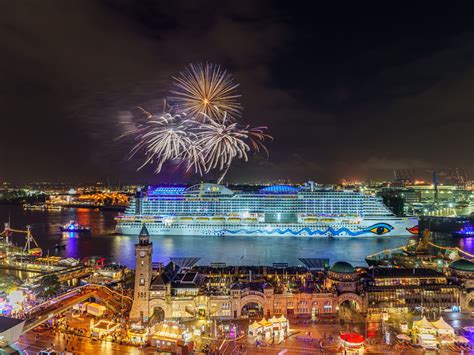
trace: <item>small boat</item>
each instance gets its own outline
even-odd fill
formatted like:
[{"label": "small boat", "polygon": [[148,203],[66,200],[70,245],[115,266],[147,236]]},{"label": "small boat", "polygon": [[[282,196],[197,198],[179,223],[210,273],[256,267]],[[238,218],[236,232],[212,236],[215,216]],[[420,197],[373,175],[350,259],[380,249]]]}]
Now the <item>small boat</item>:
[{"label": "small boat", "polygon": [[54,247],[54,249],[58,250],[61,249],[65,249],[66,247],[66,245],[64,244],[56,244]]},{"label": "small boat", "polygon": [[60,227],[60,231],[63,232],[90,232],[91,230],[90,226],[84,226],[75,222],[76,221],[70,221],[70,223],[66,225]]},{"label": "small boat", "polygon": [[23,209],[25,210],[40,211],[44,211],[46,209],[46,205],[42,204],[23,204]]},{"label": "small boat", "polygon": [[474,226],[469,223],[465,223],[461,229],[453,233],[453,236],[458,237],[474,237]]},{"label": "small boat", "polygon": [[63,207],[59,205],[51,204],[46,204],[45,207],[47,211],[62,211]]}]

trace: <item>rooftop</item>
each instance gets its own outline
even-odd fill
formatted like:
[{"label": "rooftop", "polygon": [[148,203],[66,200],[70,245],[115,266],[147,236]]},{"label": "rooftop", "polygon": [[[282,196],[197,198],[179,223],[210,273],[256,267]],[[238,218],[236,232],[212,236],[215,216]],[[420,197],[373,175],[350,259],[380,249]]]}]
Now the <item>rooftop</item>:
[{"label": "rooftop", "polygon": [[293,186],[287,185],[274,185],[266,187],[265,187],[259,190],[259,193],[264,194],[296,194],[299,190],[299,188]]},{"label": "rooftop", "polygon": [[368,271],[368,276],[375,278],[417,278],[440,277],[445,277],[443,274],[432,269],[424,268],[375,268]]},{"label": "rooftop", "polygon": [[354,267],[350,264],[346,262],[340,261],[333,264],[333,265],[330,269],[330,271],[337,273],[354,273],[355,271]]},{"label": "rooftop", "polygon": [[24,323],[24,320],[20,319],[13,318],[2,316],[0,316],[0,333],[2,333],[8,330],[21,323]]},{"label": "rooftop", "polygon": [[183,186],[149,186],[147,190],[147,195],[150,196],[178,196],[183,194],[187,187]]},{"label": "rooftop", "polygon": [[474,263],[471,261],[464,259],[459,259],[450,264],[450,268],[461,271],[466,271],[473,272],[474,270]]}]

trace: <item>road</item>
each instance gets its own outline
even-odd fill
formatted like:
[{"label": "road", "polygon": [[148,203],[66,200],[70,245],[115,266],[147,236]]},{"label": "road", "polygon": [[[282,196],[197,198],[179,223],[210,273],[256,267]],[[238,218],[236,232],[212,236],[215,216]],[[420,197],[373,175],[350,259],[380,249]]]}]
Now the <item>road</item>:
[{"label": "road", "polygon": [[[31,331],[21,336],[18,344],[25,350],[26,354],[35,354],[41,350],[50,347],[53,343],[53,348],[57,351],[72,351],[76,354],[150,354],[156,354],[155,350],[150,348],[142,350],[132,346],[124,345],[120,345],[115,343],[102,341],[92,340],[90,338],[77,336],[69,338],[72,340],[66,341],[67,337],[62,334],[58,334],[52,335],[50,331],[39,332]],[[37,334],[39,337],[35,338]]]}]

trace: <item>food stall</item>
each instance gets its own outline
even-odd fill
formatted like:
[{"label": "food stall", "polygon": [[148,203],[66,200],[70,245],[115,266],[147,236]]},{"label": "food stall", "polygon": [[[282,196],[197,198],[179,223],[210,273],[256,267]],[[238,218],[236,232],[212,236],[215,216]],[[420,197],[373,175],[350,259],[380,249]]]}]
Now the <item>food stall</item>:
[{"label": "food stall", "polygon": [[176,353],[178,348],[182,348],[185,344],[185,336],[184,338],[185,328],[181,325],[174,322],[168,322],[164,321],[154,326],[155,329],[151,338],[151,345],[157,348],[159,351]]},{"label": "food stall", "polygon": [[103,339],[107,339],[111,338],[112,334],[117,330],[120,325],[121,324],[110,321],[104,320],[100,320],[96,323],[94,325],[94,320],[91,320],[90,333],[93,338]]},{"label": "food stall", "polygon": [[344,353],[349,354],[362,354],[364,350],[364,348],[365,338],[361,335],[357,333],[351,332],[345,332],[340,334],[341,345],[342,345],[344,349]]}]

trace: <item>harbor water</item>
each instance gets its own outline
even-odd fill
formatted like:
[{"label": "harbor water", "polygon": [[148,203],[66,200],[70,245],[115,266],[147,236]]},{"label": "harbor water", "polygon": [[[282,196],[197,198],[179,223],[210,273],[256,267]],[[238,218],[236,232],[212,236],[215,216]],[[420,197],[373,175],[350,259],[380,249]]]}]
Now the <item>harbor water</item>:
[{"label": "harbor water", "polygon": [[[229,265],[271,265],[275,263],[301,264],[298,258],[328,258],[331,264],[337,261],[344,260],[356,266],[366,266],[365,256],[386,249],[398,247],[409,242],[409,237],[333,238],[271,237],[213,237],[191,236],[151,236],[154,247],[153,261],[167,263],[171,257],[200,257],[199,264],[209,264],[213,262],[223,262]],[[137,236],[127,236],[114,234],[116,212],[76,208],[65,209],[61,212],[27,211],[16,205],[0,205],[0,223],[9,221],[14,229],[25,229],[26,225],[31,225],[33,236],[45,253],[80,259],[93,256],[105,257],[133,268],[135,263],[134,246],[137,241]],[[444,246],[458,246],[470,253],[474,253],[474,238],[453,238],[447,233],[433,233],[434,242]],[[60,232],[59,227],[73,220],[84,225],[90,225],[93,231],[89,234],[67,233]],[[20,245],[24,245],[24,235],[14,234],[13,243]],[[55,250],[55,244],[65,245],[65,249]]]}]

